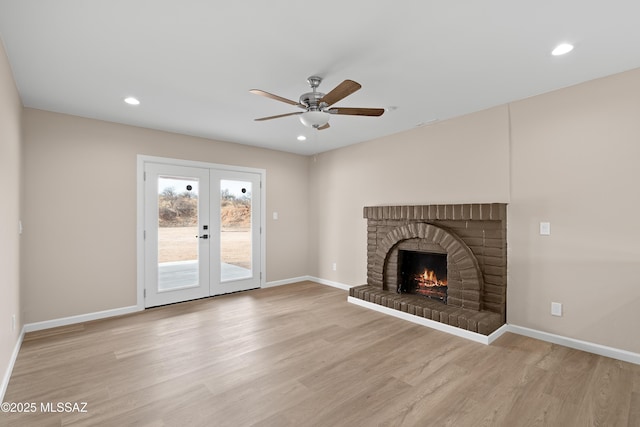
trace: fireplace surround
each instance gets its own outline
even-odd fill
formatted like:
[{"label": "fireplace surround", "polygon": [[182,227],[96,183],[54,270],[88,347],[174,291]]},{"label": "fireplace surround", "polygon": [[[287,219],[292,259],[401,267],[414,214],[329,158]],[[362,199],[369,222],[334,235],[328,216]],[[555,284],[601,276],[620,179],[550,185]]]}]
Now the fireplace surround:
[{"label": "fireplace surround", "polygon": [[[488,335],[505,323],[507,275],[506,236],[506,204],[493,203],[489,204],[465,204],[364,207],[364,216],[367,220],[367,284],[351,288],[349,296],[477,333]],[[440,300],[409,293],[398,293],[403,281],[399,260],[405,252],[446,255],[446,298]]]}]

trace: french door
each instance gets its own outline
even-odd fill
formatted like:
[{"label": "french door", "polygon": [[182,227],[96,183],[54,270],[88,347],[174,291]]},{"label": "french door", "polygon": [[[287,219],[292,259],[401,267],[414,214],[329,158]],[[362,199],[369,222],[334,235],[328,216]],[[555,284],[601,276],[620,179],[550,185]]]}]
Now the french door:
[{"label": "french door", "polygon": [[144,162],[144,306],[150,307],[261,287],[261,174],[256,173],[207,167],[199,167],[149,162]]}]

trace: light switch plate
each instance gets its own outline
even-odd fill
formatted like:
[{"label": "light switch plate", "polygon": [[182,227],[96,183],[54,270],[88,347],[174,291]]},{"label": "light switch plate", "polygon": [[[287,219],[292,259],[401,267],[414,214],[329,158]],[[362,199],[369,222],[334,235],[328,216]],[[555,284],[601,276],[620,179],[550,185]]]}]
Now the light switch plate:
[{"label": "light switch plate", "polygon": [[540,235],[550,235],[550,223],[548,222],[540,222]]}]

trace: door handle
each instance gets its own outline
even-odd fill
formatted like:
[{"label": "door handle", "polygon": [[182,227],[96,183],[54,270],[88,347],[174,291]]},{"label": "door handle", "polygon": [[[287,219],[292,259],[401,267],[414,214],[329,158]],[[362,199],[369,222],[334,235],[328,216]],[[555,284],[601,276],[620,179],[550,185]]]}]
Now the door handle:
[{"label": "door handle", "polygon": [[195,236],[196,238],[207,239],[209,238],[208,234],[205,234],[201,236]]}]

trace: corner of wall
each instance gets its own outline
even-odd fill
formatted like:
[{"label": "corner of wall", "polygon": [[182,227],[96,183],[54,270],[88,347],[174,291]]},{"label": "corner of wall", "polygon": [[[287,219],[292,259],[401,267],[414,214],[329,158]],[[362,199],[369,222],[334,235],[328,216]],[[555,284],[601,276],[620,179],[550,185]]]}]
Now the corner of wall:
[{"label": "corner of wall", "polygon": [[21,278],[20,274],[21,254],[21,229],[23,166],[22,104],[4,45],[0,38],[0,148],[2,152],[0,159],[0,182],[14,184],[6,186],[3,196],[4,203],[0,207],[0,293],[3,297],[0,301],[0,371],[4,372],[2,387],[2,396],[6,389],[21,341],[22,318],[21,313]]}]

